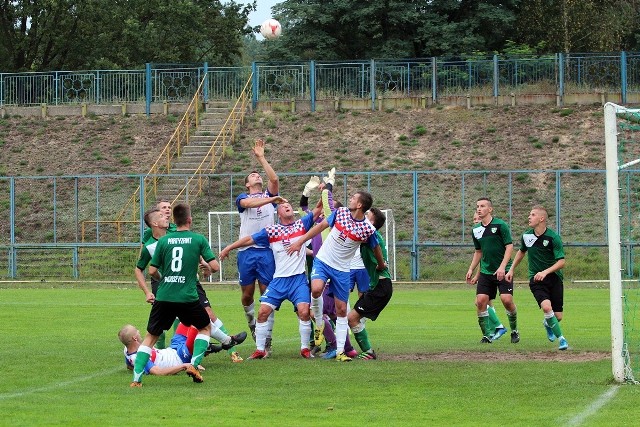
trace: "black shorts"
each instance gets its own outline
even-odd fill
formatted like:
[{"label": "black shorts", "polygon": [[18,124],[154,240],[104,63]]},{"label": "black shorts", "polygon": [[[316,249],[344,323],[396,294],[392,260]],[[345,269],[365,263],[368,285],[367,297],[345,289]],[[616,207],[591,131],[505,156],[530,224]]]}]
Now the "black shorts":
[{"label": "black shorts", "polygon": [[198,295],[200,303],[206,308],[210,308],[211,306],[205,291],[202,286],[200,282],[197,282],[196,285]]},{"label": "black shorts", "polygon": [[392,297],[393,289],[391,280],[387,278],[380,278],[375,288],[364,293],[360,299],[355,303],[354,308],[362,317],[365,317],[371,320],[376,320],[378,316],[386,306]]},{"label": "black shorts", "polygon": [[481,294],[488,295],[490,300],[492,300],[496,298],[499,289],[500,294],[508,294],[513,295],[513,282],[509,282],[506,280],[499,281],[495,275],[480,273],[476,289],[476,295]]},{"label": "black shorts", "polygon": [[152,306],[146,331],[153,335],[159,336],[163,332],[171,328],[176,317],[186,326],[195,326],[198,330],[206,327],[210,322],[209,316],[200,301],[186,302],[181,303],[177,302],[155,301]]},{"label": "black shorts", "polygon": [[152,292],[154,295],[157,295],[158,285],[159,285],[159,281],[155,280],[152,276],[151,278],[151,282]]},{"label": "black shorts", "polygon": [[543,281],[535,281],[531,278],[529,285],[531,291],[539,306],[545,299],[550,301],[554,312],[563,312],[563,282],[556,273],[552,273],[547,275]]}]

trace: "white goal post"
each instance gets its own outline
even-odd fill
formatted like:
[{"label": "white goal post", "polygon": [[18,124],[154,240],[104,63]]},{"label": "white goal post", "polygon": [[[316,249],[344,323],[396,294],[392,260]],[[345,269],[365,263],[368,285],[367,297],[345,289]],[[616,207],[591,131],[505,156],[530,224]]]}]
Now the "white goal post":
[{"label": "white goal post", "polygon": [[620,217],[619,170],[632,166],[640,162],[640,158],[620,165],[620,161],[618,157],[618,115],[626,113],[639,114],[640,110],[633,110],[611,103],[607,103],[604,108],[606,164],[606,187],[607,225],[609,260],[609,274],[610,296],[612,370],[614,378],[617,382],[634,381],[633,374],[629,361],[628,347],[625,342],[624,324],[622,270],[621,225]]},{"label": "white goal post", "polygon": [[[239,213],[236,211],[210,211],[208,214],[208,237],[211,248],[217,255],[225,247],[238,239],[240,222]],[[394,282],[397,274],[396,263],[396,236],[395,221],[392,209],[381,209],[387,219],[384,226],[380,230],[385,242],[388,257],[389,269]],[[218,282],[232,282],[238,280],[238,274],[236,265],[236,257],[237,251],[233,251],[227,260],[220,262],[220,270],[218,274]],[[208,280],[213,281],[213,277]]]}]

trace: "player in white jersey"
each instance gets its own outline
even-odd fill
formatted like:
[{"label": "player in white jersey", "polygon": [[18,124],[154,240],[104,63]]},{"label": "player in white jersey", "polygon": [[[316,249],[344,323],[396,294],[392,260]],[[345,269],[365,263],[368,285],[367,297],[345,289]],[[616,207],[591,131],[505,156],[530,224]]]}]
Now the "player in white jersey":
[{"label": "player in white jersey", "polygon": [[[264,153],[265,142],[258,138],[252,151],[266,172],[268,183],[265,192],[261,175],[256,171],[251,172],[245,179],[246,192],[239,195],[236,199],[236,206],[240,215],[240,231],[239,238],[247,237],[274,223],[275,205],[287,200],[279,196],[279,180],[277,175],[266,159]],[[242,291],[241,300],[250,330],[255,340],[255,319],[254,302],[255,284],[257,280],[261,295],[272,280],[275,264],[271,250],[267,247],[255,245],[241,249],[238,253],[237,261],[239,276],[239,281]],[[273,315],[270,320],[270,326],[273,327]]]},{"label": "player in white jersey", "polygon": [[329,289],[333,294],[337,313],[336,326],[337,355],[335,360],[342,361],[348,361],[352,360],[344,352],[345,343],[348,330],[347,313],[347,304],[349,295],[350,263],[362,243],[366,243],[373,249],[377,260],[379,269],[385,269],[385,262],[375,234],[376,229],[365,216],[365,212],[372,206],[373,198],[369,193],[363,191],[355,193],[349,200],[348,206],[337,209],[330,216],[314,227],[300,239],[292,243],[287,251],[290,254],[298,253],[305,241],[311,238],[331,226],[332,228],[315,258],[311,275],[311,308],[316,324],[314,335],[316,346],[322,342],[322,332],[324,328],[322,294],[325,285],[330,278]]},{"label": "player in white jersey", "polygon": [[301,219],[295,220],[295,212],[290,203],[283,203],[279,205],[277,211],[280,223],[268,226],[253,235],[242,238],[228,246],[219,255],[221,260],[226,258],[230,250],[257,244],[270,247],[275,259],[275,270],[273,278],[269,286],[260,298],[261,303],[256,324],[256,350],[248,359],[261,359],[267,357],[266,344],[268,328],[268,319],[271,314],[280,307],[285,299],[291,301],[296,308],[299,320],[300,343],[301,347],[300,353],[303,358],[313,358],[309,346],[309,338],[311,331],[311,324],[309,310],[310,298],[308,280],[305,272],[306,254],[303,250],[294,256],[289,256],[286,251],[290,244],[298,240],[312,227],[322,210],[321,201],[315,208]]},{"label": "player in white jersey", "polygon": [[[189,367],[192,356],[194,340],[198,333],[197,329],[193,327],[188,327],[180,323],[171,341],[170,347],[164,349],[152,348],[151,356],[144,368],[144,374],[162,376],[175,374],[187,370]],[[142,338],[138,329],[131,325],[124,325],[119,332],[118,336],[124,347],[125,366],[129,369],[133,369],[138,349],[142,342]],[[222,351],[222,346],[210,344],[209,349],[204,355],[212,353]],[[205,369],[199,366],[198,369]]]}]

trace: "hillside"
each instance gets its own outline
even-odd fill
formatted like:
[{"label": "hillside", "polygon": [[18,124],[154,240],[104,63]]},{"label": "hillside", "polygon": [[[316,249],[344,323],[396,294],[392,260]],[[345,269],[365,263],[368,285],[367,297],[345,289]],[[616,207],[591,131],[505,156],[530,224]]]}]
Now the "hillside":
[{"label": "hillside", "polygon": [[[354,111],[307,113],[293,113],[282,111],[256,112],[245,120],[241,136],[232,153],[220,168],[220,172],[244,172],[256,165],[249,148],[256,137],[266,138],[268,145],[268,158],[276,170],[281,172],[322,171],[333,165],[342,171],[391,170],[495,170],[532,169],[604,169],[603,115],[601,105],[560,108],[549,106],[484,107],[469,110],[462,108],[433,108],[421,110]],[[88,118],[74,117],[31,118],[11,117],[0,120],[0,176],[112,174],[145,174],[169,139],[176,125],[175,117],[153,116],[150,120],[143,116],[120,117],[108,116],[93,116]]]}]

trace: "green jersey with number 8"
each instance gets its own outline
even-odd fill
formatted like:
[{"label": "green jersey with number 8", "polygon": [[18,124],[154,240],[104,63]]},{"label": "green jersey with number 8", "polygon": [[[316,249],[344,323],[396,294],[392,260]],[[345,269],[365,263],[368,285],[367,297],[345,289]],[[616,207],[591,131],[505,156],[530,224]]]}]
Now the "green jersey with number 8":
[{"label": "green jersey with number 8", "polygon": [[207,240],[203,235],[185,230],[173,232],[160,238],[158,242],[150,264],[158,269],[162,277],[157,290],[156,300],[170,302],[192,302],[198,300],[197,288],[198,274],[200,255],[207,263],[215,258]]}]

